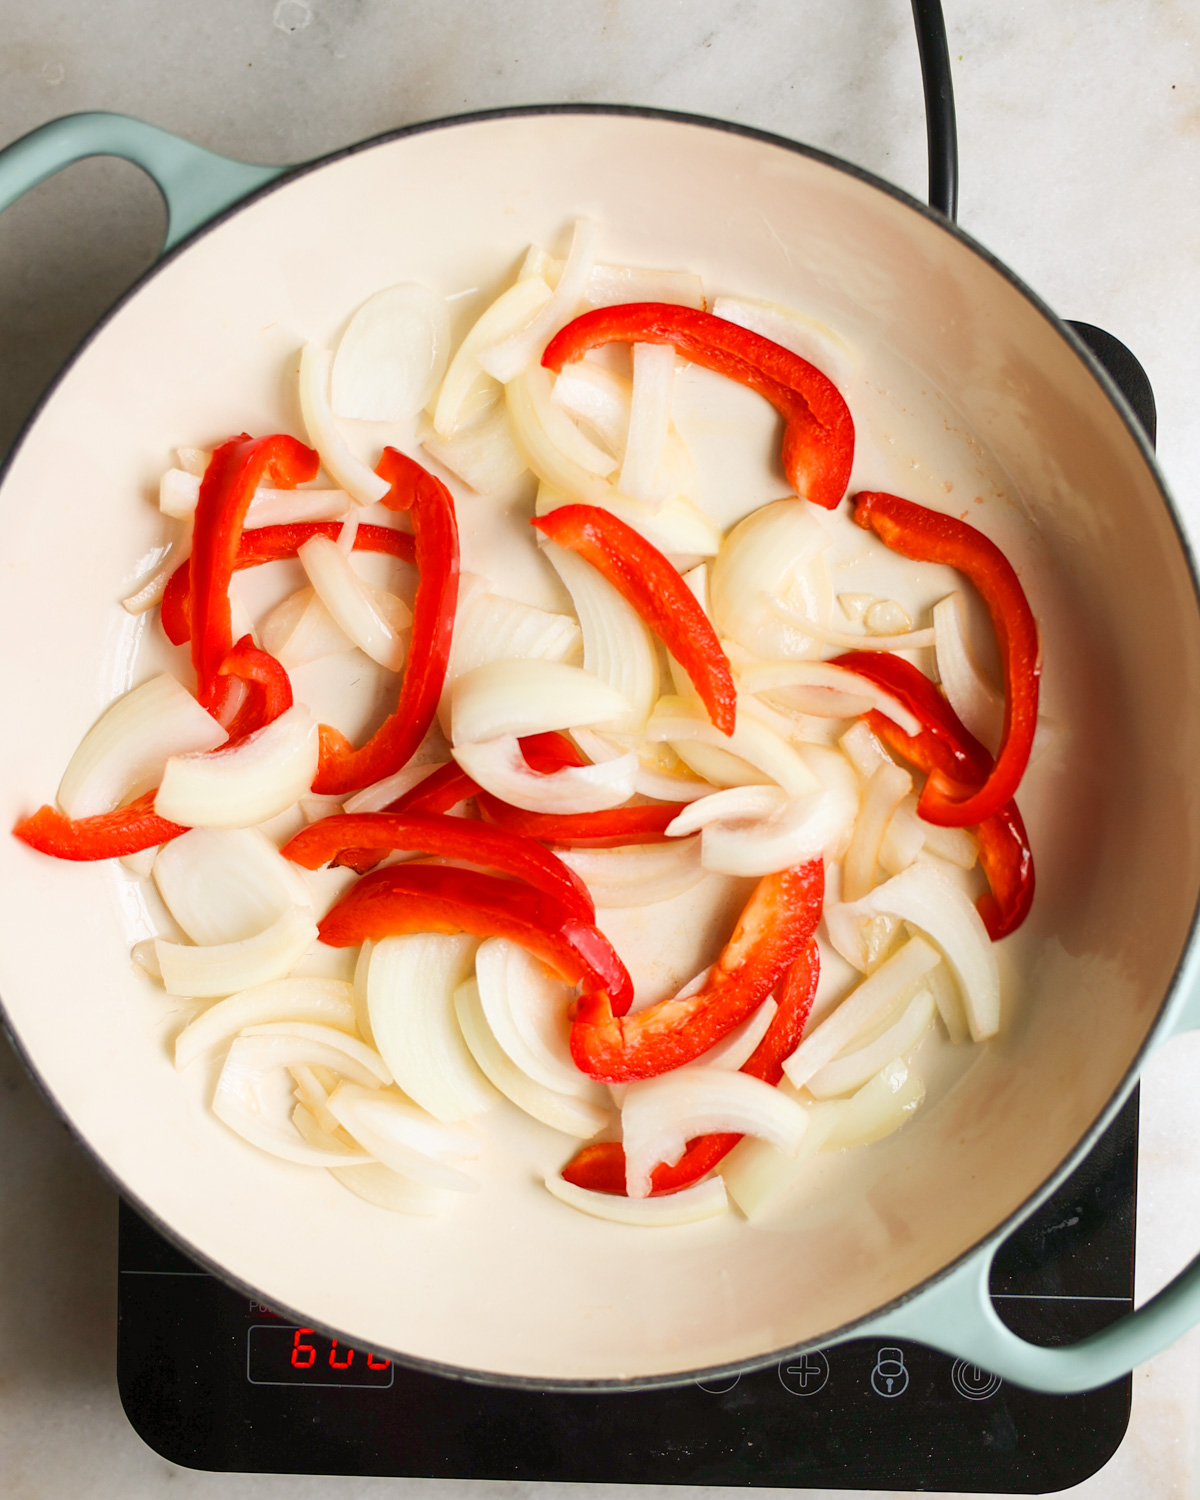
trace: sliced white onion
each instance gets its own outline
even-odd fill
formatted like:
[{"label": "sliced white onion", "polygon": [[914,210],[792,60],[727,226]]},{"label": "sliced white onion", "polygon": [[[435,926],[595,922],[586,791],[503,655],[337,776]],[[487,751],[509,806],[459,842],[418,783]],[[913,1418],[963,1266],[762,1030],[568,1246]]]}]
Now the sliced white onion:
[{"label": "sliced white onion", "polygon": [[539,358],[550,338],[574,316],[594,261],[600,226],[588,219],[580,218],[575,223],[570,251],[552,296],[525,327],[477,353],[479,364],[486,372],[502,382],[507,382]]},{"label": "sliced white onion", "polygon": [[916,815],[911,804],[915,804],[915,797],[906,796],[895,810],[887,825],[878,853],[878,865],[890,875],[897,874],[911,865],[921,853],[925,843],[924,824]]},{"label": "sliced white onion", "polygon": [[928,983],[939,1014],[946,1029],[949,1040],[954,1045],[960,1045],[970,1040],[970,1030],[961,996],[957,984],[946,965],[941,965],[928,975]]},{"label": "sliced white onion", "polygon": [[893,763],[878,766],[866,784],[861,807],[843,864],[843,897],[848,902],[853,902],[866,895],[873,885],[881,846],[888,824],[903,798],[912,791],[912,778],[908,772]]},{"label": "sliced white onion", "polygon": [[69,761],[58,789],[58,804],[70,818],[82,818],[110,811],[128,799],[139,796],[156,785],[170,756],[212,750],[226,742],[226,732],[173,676],[165,672],[138,686],[112,704],[87,732]]},{"label": "sliced white onion", "polygon": [[925,1084],[899,1057],[884,1068],[849,1100],[822,1106],[839,1110],[829,1124],[818,1149],[825,1152],[860,1147],[880,1140],[904,1125],[924,1100]]},{"label": "sliced white onion", "polygon": [[662,461],[669,425],[675,370],[675,350],[670,344],[634,344],[632,353],[633,390],[628,431],[618,482],[620,491],[646,504],[652,503],[654,481]]},{"label": "sliced white onion", "polygon": [[372,1205],[389,1211],[417,1216],[436,1216],[446,1211],[455,1200],[454,1193],[408,1179],[381,1163],[330,1168],[331,1175],[348,1190]]},{"label": "sliced white onion", "polygon": [[915,650],[935,646],[935,633],[933,628],[914,630],[895,635],[854,634],[836,631],[822,626],[809,616],[801,613],[781,599],[769,597],[763,602],[769,612],[815,642],[845,650]]},{"label": "sliced white onion", "polygon": [[165,471],[159,482],[159,507],[162,513],[177,518],[186,518],[194,514],[199,496],[201,477],[178,468],[172,468]]},{"label": "sliced white onion", "polygon": [[1004,717],[1004,697],[987,678],[974,657],[968,639],[964,596],[956,590],[934,605],[933,615],[937,669],[941,684],[952,709],[973,736],[994,753],[1000,743]]},{"label": "sliced white onion", "polygon": [[669,837],[675,838],[692,834],[714,823],[761,819],[770,817],[787,806],[790,800],[787,793],[777,786],[741,786],[727,788],[695,800],[669,824],[665,831]]},{"label": "sliced white onion", "polygon": [[[734,1071],[739,1070],[755,1051],[765,1035],[778,1009],[776,1001],[769,997],[755,1011],[732,1032],[703,1054],[693,1066],[699,1065],[726,1069]],[[683,998],[687,989],[679,993],[678,998]]]},{"label": "sliced white onion", "polygon": [[[680,494],[668,500],[656,511],[614,491],[605,495],[593,495],[587,502],[599,505],[630,526],[669,558],[689,558],[714,556],[721,546],[721,534],[712,521],[695,505]],[[538,516],[548,514],[563,505],[575,503],[584,496],[574,496],[559,486],[544,481],[539,488],[535,508]]]},{"label": "sliced white onion", "polygon": [[156,847],[149,847],[120,857],[121,864],[134,875],[144,880],[150,876],[157,851]]},{"label": "sliced white onion", "polygon": [[536,773],[526,762],[516,735],[507,735],[491,740],[454,748],[454,759],[484,790],[523,810],[558,813],[579,813],[605,810],[620,806],[633,795],[637,758],[632,752],[613,761],[580,767],[565,767],[551,774]]},{"label": "sliced white onion", "polygon": [[975,837],[968,829],[943,827],[926,822],[915,813],[916,799],[912,805],[912,814],[923,835],[923,847],[926,852],[963,869],[972,869],[978,858],[978,845]]},{"label": "sliced white onion", "polygon": [[188,474],[202,477],[211,461],[212,451],[189,446],[176,448],[176,454],[179,467]]},{"label": "sliced white onion", "polygon": [[733,755],[746,762],[793,796],[801,796],[818,789],[820,784],[797,751],[750,712],[739,710],[733,735],[727,736],[711,724],[706,713],[677,697],[665,696],[660,698],[646,726],[645,736],[650,742],[669,741],[675,748],[693,741]]},{"label": "sliced white onion", "polygon": [[[357,1038],[329,1025],[289,1018],[283,1021],[255,1023],[243,1028],[242,1036],[280,1036],[296,1038],[338,1050],[371,1075],[370,1087],[390,1084],[393,1080],[387,1064],[377,1052]],[[344,1062],[334,1071],[345,1072]]]},{"label": "sliced white onion", "polygon": [[551,299],[551,289],[539,275],[528,275],[521,278],[486,309],[462,340],[447,369],[433,412],[433,426],[439,436],[448,437],[458,426],[472,396],[484,385],[496,389],[479,364],[478,355],[483,350],[494,346],[530,324]]},{"label": "sliced white onion", "polygon": [[314,660],[354,649],[354,643],[338,625],[314,589],[309,587],[297,591],[281,602],[263,621],[260,634],[262,647],[290,670]]},{"label": "sliced white onion", "polygon": [[513,439],[505,406],[499,404],[468,426],[463,426],[447,437],[441,437],[431,426],[419,433],[419,440],[429,454],[479,494],[488,495],[507,488],[528,471],[528,465]]},{"label": "sliced white onion", "polygon": [[789,1155],[798,1149],[808,1123],[803,1107],[765,1082],[744,1073],[697,1065],[629,1085],[621,1110],[622,1135],[626,1164],[626,1192],[631,1199],[650,1196],[652,1171],[659,1163],[676,1164],[690,1139],[712,1132],[734,1132],[764,1138]]},{"label": "sliced white onion", "polygon": [[816,647],[808,637],[796,637],[772,611],[771,604],[786,599],[802,601],[807,617],[822,618],[829,605],[811,567],[830,544],[830,535],[806,501],[788,498],[761,507],[739,522],[726,537],[710,573],[712,613],[719,635],[733,640],[762,659],[816,655]]},{"label": "sliced white onion", "polygon": [[371,658],[389,670],[398,672],[403,664],[407,648],[406,628],[411,624],[411,612],[401,599],[369,588],[355,571],[350,558],[334,540],[317,534],[300,546],[296,554],[317,595],[344,634]]},{"label": "sliced white onion", "polygon": [[[245,519],[246,530],[270,525],[333,519],[344,514],[352,502],[344,490],[336,489],[281,489],[260,485],[252,497]],[[193,518],[198,500],[202,476],[178,468],[165,471],[160,482],[159,500],[160,510],[165,514],[182,519]]]},{"label": "sliced white onion", "polygon": [[839,746],[851,763],[861,780],[866,783],[879,765],[894,764],[887,750],[867,725],[861,722],[851,726],[839,740]]},{"label": "sliced white onion", "polygon": [[811,1029],[784,1064],[785,1075],[795,1087],[800,1087],[840,1053],[869,1025],[896,1002],[908,987],[924,976],[940,962],[942,955],[921,937],[912,937],[871,975],[846,996],[833,1012]]},{"label": "sliced white onion", "polygon": [[608,507],[619,492],[605,476],[617,467],[611,456],[589,441],[552,398],[551,375],[539,365],[530,366],[505,386],[505,401],[513,437],[527,464],[542,481],[562,491],[574,501]]},{"label": "sliced white onion", "polygon": [[[294,1092],[299,1101],[291,1114],[291,1121],[299,1135],[309,1146],[334,1152],[341,1151],[344,1161],[366,1165],[371,1159],[358,1146],[347,1138],[327,1110],[321,1110],[331,1129],[322,1125],[321,1116],[300,1098],[302,1091],[299,1087]],[[302,1064],[295,1065],[288,1070],[294,1078],[298,1075],[313,1078],[312,1071]]]},{"label": "sliced white onion", "polygon": [[258,828],[232,830],[195,828],[162,846],[155,860],[152,874],[159,893],[175,921],[193,943],[207,945],[237,942],[261,932],[292,907],[312,912],[311,895],[300,872]]},{"label": "sliced white onion", "polygon": [[375,293],[355,312],[340,341],[333,362],[330,388],[332,409],[339,417],[378,422],[406,420],[423,408],[446,370],[450,339],[449,318],[445,298],[416,283],[402,283]]},{"label": "sliced white onion", "polygon": [[501,660],[533,659],[572,663],[578,660],[582,650],[582,635],[578,623],[567,615],[544,610],[494,593],[485,588],[475,587],[461,604],[455,622],[452,651],[445,692],[447,707],[454,682],[461,676],[477,667]]},{"label": "sliced white onion", "polygon": [[607,1104],[606,1090],[577,1069],[569,1053],[570,1009],[574,989],[547,973],[543,965],[525,949],[502,938],[491,938],[480,945],[475,962],[475,980],[481,1010],[494,1039],[513,1064],[535,1082],[557,1094],[570,1095],[599,1106]]},{"label": "sliced white onion", "polygon": [[794,1182],[805,1173],[815,1153],[879,1140],[904,1124],[924,1098],[924,1084],[897,1058],[849,1099],[824,1101],[808,1106],[809,1128],[797,1157],[789,1159],[765,1142],[745,1138],[724,1160],[719,1168],[731,1197],[748,1219],[756,1219]]},{"label": "sliced white onion", "polygon": [[858,355],[829,325],[778,304],[721,296],[715,299],[712,308],[714,315],[751,330],[807,360],[844,391],[848,387],[858,364]]},{"label": "sliced white onion", "polygon": [[328,1108],[345,1130],[371,1155],[400,1174],[429,1186],[465,1192],[478,1191],[478,1182],[448,1162],[478,1156],[479,1140],[464,1129],[440,1123],[394,1090],[372,1090],[351,1082],[342,1082],[329,1097]]},{"label": "sliced white onion", "polygon": [[688,802],[708,794],[716,789],[713,785],[696,777],[667,744],[651,745],[642,740],[635,746],[626,738],[613,739],[606,735],[577,725],[570,733],[583,753],[596,763],[614,760],[634,748],[638,756],[638,767],[635,778],[635,792],[645,797],[666,802]]},{"label": "sliced white onion", "polygon": [[806,1087],[816,1099],[834,1098],[858,1089],[895,1058],[905,1054],[915,1047],[933,1020],[937,1008],[929,988],[922,988],[904,1008],[900,1015],[877,1038],[863,1046],[843,1054],[823,1067],[807,1081]]},{"label": "sliced white onion", "polygon": [[[337,1085],[338,1075],[327,1068],[316,1069],[307,1063],[293,1063],[287,1068],[296,1085],[294,1096],[304,1109],[292,1112],[292,1120],[300,1134],[312,1144],[353,1146],[352,1142],[347,1138],[336,1120],[329,1112],[327,1106],[328,1096]],[[313,1140],[313,1134],[318,1131],[333,1139],[323,1141]]]},{"label": "sliced white onion", "polygon": [[317,450],[324,468],[340,487],[359,503],[365,505],[379,502],[389,491],[389,484],[373,472],[370,467],[355,455],[336,425],[330,405],[328,394],[332,354],[308,343],[302,351],[299,375],[299,395],[302,417],[311,446]]},{"label": "sliced white onion", "polygon": [[800,713],[832,718],[856,718],[871,709],[878,709],[909,735],[916,735],[921,730],[921,722],[894,696],[853,670],[827,662],[798,661],[781,663],[767,662],[741,669],[737,675],[739,689],[756,695],[770,694],[775,702]]},{"label": "sliced white onion", "polygon": [[591,360],[583,359],[564,366],[558,375],[552,390],[552,400],[572,416],[583,421],[593,429],[613,454],[623,453],[627,441],[632,393],[631,382],[610,369]]},{"label": "sliced white onion", "polygon": [[316,774],[319,752],[317,726],[309,709],[296,703],[276,719],[235,746],[205,754],[172,756],[166,763],[155,802],[157,815],[191,827],[245,827],[264,822],[293,805],[308,791]]},{"label": "sliced white onion", "polygon": [[514,1064],[498,1043],[487,1022],[476,981],[471,979],[460,986],[455,995],[455,1007],[465,1040],[479,1066],[494,1086],[522,1111],[552,1128],[580,1139],[590,1139],[609,1123],[609,1112],[575,1095],[555,1091],[538,1082]]},{"label": "sliced white onion", "polygon": [[385,938],[374,943],[365,982],[373,1043],[391,1068],[398,1085],[412,1100],[442,1122],[458,1122],[489,1108],[495,1098],[463,1041],[454,1009],[453,992],[471,971],[478,940],[465,935],[422,933]]},{"label": "sliced white onion", "polygon": [[122,600],[123,608],[130,614],[136,616],[144,613],[161,603],[167,584],[179,565],[190,557],[193,538],[193,527],[186,522],[180,533],[171,544],[155,569],[137,589]]},{"label": "sliced white onion", "polygon": [[165,988],[168,994],[204,998],[222,997],[287,976],[320,935],[309,911],[292,907],[259,934],[231,943],[197,946],[176,943],[160,938],[153,940]]},{"label": "sliced white onion", "polygon": [[435,762],[416,766],[410,764],[392,775],[368,786],[345,801],[344,810],[348,813],[375,811],[383,810],[435,771],[441,769],[448,762]]},{"label": "sliced white onion", "polygon": [[597,264],[592,266],[584,288],[583,299],[589,306],[612,306],[638,302],[658,302],[703,309],[705,300],[701,278],[694,273]]},{"label": "sliced white onion", "polygon": [[[817,761],[817,770],[823,773],[818,791],[791,799],[768,815],[746,819],[721,819],[706,826],[702,835],[701,861],[706,870],[733,875],[760,876],[820,857],[836,859],[846,846],[859,809],[857,786],[852,772],[838,752],[827,751],[827,761]],[[819,747],[805,747],[805,761],[811,765],[820,752]],[[839,763],[845,769],[845,776],[836,774]],[[746,787],[746,793],[763,789]]]},{"label": "sliced white onion", "polygon": [[667,900],[693,887],[704,878],[705,870],[701,863],[700,839],[684,838],[661,844],[647,844],[613,848],[561,850],[558,856],[583,879],[597,907],[610,909],[631,908]]},{"label": "sliced white onion", "polygon": [[584,670],[611,686],[628,705],[625,712],[604,727],[616,733],[640,734],[659,693],[658,651],[655,638],[631,604],[587,561],[565,548],[549,543],[543,553],[558,573],[572,598],[582,633]]},{"label": "sliced white onion", "polygon": [[921,930],[940,948],[956,978],[966,1009],[973,1039],[979,1041],[997,1033],[1000,1019],[999,972],[994,948],[976,908],[968,896],[930,864],[918,863],[876,888],[858,903],[861,910],[890,914]]},{"label": "sliced white onion", "polygon": [[[334,1149],[310,1146],[303,1140],[290,1120],[290,1095],[282,1087],[285,1070],[296,1063],[321,1064],[358,1081],[367,1089],[378,1086],[373,1074],[338,1046],[288,1034],[270,1034],[236,1038],[233,1042],[218,1081],[212,1107],[217,1117],[248,1141],[274,1155],[302,1165],[339,1166],[364,1159],[364,1155],[341,1146]],[[280,1111],[277,1100],[287,1103],[288,1113]]]},{"label": "sliced white onion", "polygon": [[681,762],[713,786],[719,788],[767,785],[773,784],[772,779],[738,756],[733,755],[715,745],[694,740],[671,742],[668,748],[677,755]]},{"label": "sliced white onion", "polygon": [[456,679],[451,696],[452,742],[456,748],[509,735],[521,737],[554,730],[605,723],[627,714],[629,706],[621,692],[579,667],[541,659],[520,659],[491,662],[473,669]]},{"label": "sliced white onion", "polygon": [[566,1205],[596,1218],[643,1227],[666,1227],[686,1224],[717,1216],[727,1211],[728,1200],[723,1180],[719,1176],[700,1182],[678,1192],[639,1199],[587,1190],[553,1174],[544,1179],[547,1190]]}]

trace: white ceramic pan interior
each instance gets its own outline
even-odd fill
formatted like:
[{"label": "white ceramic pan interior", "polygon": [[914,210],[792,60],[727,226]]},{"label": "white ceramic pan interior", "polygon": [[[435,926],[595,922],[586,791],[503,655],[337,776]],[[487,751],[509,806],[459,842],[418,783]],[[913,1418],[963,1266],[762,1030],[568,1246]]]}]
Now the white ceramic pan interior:
[{"label": "white ceramic pan interior", "polygon": [[[352,310],[377,288],[412,279],[452,294],[463,326],[512,275],[531,240],[562,252],[572,218],[587,213],[602,224],[604,261],[699,271],[708,290],[781,301],[832,325],[858,357],[847,394],[860,436],[852,488],[882,488],[963,515],[989,532],[1017,563],[1044,633],[1044,713],[1054,732],[1020,796],[1037,859],[1038,899],[1023,933],[1003,945],[1003,1035],[964,1064],[934,1044],[925,1059],[930,1098],[911,1126],[858,1154],[823,1157],[781,1206],[751,1225],[737,1216],[653,1232],[598,1222],[563,1208],[539,1183],[572,1154],[571,1141],[502,1109],[486,1135],[479,1191],[442,1220],[390,1216],[349,1195],[327,1174],[262,1157],[209,1114],[214,1068],[175,1074],[170,1045],[191,1008],[165,996],[131,964],[130,948],[156,921],[140,883],[115,863],[68,867],[0,838],[0,993],[17,1042],[50,1095],[130,1198],[194,1254],[276,1307],[402,1357],[484,1376],[556,1381],[656,1380],[770,1355],[859,1321],[942,1270],[1014,1213],[1081,1141],[1129,1075],[1186,945],[1200,881],[1200,635],[1192,577],[1171,515],[1131,428],[1064,336],[1000,268],[907,201],[810,155],[698,125],[639,117],[536,115],[463,124],[374,145],[290,180],[183,246],[109,319],[71,367],[25,438],[0,493],[0,691],[8,726],[0,747],[0,819],[7,827],[50,798],[79,737],[111,699],[165,662],[188,664],[117,602],[152,561],[164,535],[153,492],[175,446],[281,429],[302,435],[293,376],[303,342],[334,343]],[[774,415],[755,398],[695,374],[682,393],[706,496],[722,523],[785,491]],[[642,986],[664,992],[720,944],[733,896],[727,891],[611,928]],[[510,514],[460,493],[466,566],[499,569]],[[411,428],[361,430],[355,439],[372,462],[384,440],[415,449]]]}]

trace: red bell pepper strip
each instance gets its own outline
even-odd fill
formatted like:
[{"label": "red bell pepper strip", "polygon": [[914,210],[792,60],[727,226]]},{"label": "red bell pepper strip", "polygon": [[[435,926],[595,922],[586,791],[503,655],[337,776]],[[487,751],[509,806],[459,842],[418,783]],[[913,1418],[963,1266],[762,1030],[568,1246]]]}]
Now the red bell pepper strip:
[{"label": "red bell pepper strip", "polygon": [[431,773],[383,809],[390,813],[420,812],[429,813],[446,813],[460,803],[478,795],[479,789],[475,782],[454,762],[449,762]]},{"label": "red bell pepper strip", "polygon": [[461,860],[523,879],[535,888],[557,898],[585,922],[594,922],[595,906],[582,879],[539,843],[469,819],[426,813],[363,812],[328,816],[300,831],[282,848],[282,855],[312,871],[332,861],[344,851],[368,851],[377,856],[380,851],[404,850]]},{"label": "red bell pepper strip", "polygon": [[631,527],[599,506],[565,505],[547,515],[533,518],[531,523],[553,541],[584,558],[613,585],[662,641],[690,678],[714,725],[727,735],[732,735],[736,720],[736,689],[729,663],[710,621],[683,579],[667,558]]},{"label": "red bell pepper strip", "polygon": [[786,420],[781,457],[785,472],[796,493],[825,508],[834,509],[846,493],[854,456],[854,425],[848,408],[836,386],[811,363],[756,333],[705,312],[670,304],[639,303],[593,309],[566,325],[548,344],[541,363],[555,372],[592,349],[614,342],[671,344],[682,357],[751,388],[766,398]]},{"label": "red bell pepper strip", "polygon": [[[937,769],[947,782],[968,791],[985,784],[993,764],[991,755],[967,730],[935,685],[908,660],[887,653],[865,652],[843,655],[834,662],[859,672],[897,697],[923,724],[917,736],[908,735],[877,709],[867,713],[866,722],[898,755],[928,774]],[[1026,831],[1015,801],[1010,801],[974,828],[981,866],[991,889],[975,903],[991,939],[995,941],[1018,929],[1028,913],[1035,893],[1034,863]]]},{"label": "red bell pepper strip", "polygon": [[227,747],[240,741],[264,727],[293,706],[293,692],[288,674],[276,658],[255,646],[251,635],[246,635],[236,643],[218,669],[220,675],[236,677],[247,684],[248,691],[228,729]]},{"label": "red bell pepper strip", "polygon": [[632,984],[627,971],[605,936],[590,922],[581,921],[569,905],[522,882],[466,870],[433,865],[397,865],[373,872],[357,882],[317,925],[321,941],[334,948],[356,946],[365,941],[414,932],[471,933],[480,937],[501,936],[526,948],[569,983],[584,983],[609,995],[614,1012],[625,1013],[633,1000]]},{"label": "red bell pepper strip", "polygon": [[571,1055],[581,1071],[602,1082],[621,1083],[658,1076],[701,1056],[743,1021],[771,993],[784,971],[796,962],[814,936],[821,916],[824,888],[824,861],[817,859],[763,878],[743,911],[732,936],[703,987],[690,997],[666,999],[623,1019],[617,1019],[604,993],[583,994],[576,1004],[570,1039]]},{"label": "red bell pepper strip", "polygon": [[[741,1071],[776,1086],[782,1077],[783,1063],[799,1044],[815,995],[820,969],[818,948],[814,939],[789,970],[781,986],[777,1010],[760,1043]],[[681,1159],[672,1166],[661,1162],[651,1173],[651,1197],[673,1193],[695,1184],[715,1168],[742,1138],[737,1132],[713,1132],[689,1141]],[[584,1146],[560,1173],[565,1180],[585,1189],[624,1196],[626,1192],[626,1163],[622,1145],[616,1141]]]},{"label": "red bell pepper strip", "polygon": [[358,750],[335,727],[320,725],[320,761],[313,791],[334,795],[349,793],[394,773],[407,763],[430,729],[441,693],[449,659],[459,580],[458,532],[453,499],[445,485],[407,456],[389,446],[375,471],[392,485],[383,502],[391,510],[411,513],[419,581],[414,603],[410,650],[396,709]]},{"label": "red bell pepper strip", "polygon": [[278,487],[291,488],[316,476],[319,465],[318,455],[290,436],[277,434],[256,440],[243,433],[216,448],[201,481],[195,516],[192,550],[189,562],[192,657],[197,679],[197,696],[202,705],[212,710],[224,693],[217,671],[233,645],[228,587],[236,564],[245,515],[260,480],[270,478]]},{"label": "red bell pepper strip", "polygon": [[[391,813],[418,811],[430,813],[445,813],[461,802],[478,795],[481,788],[454,763],[449,763],[431,774],[382,810]],[[565,735],[554,731],[521,738],[519,742],[526,760],[531,768],[545,774],[551,774],[566,765],[583,765],[589,762]],[[345,849],[335,858],[334,864],[351,867],[362,875],[379,863],[381,856],[370,849]]]},{"label": "red bell pepper strip", "polygon": [[524,759],[531,769],[543,774],[551,774],[565,767],[582,767],[591,763],[566,735],[555,731],[550,731],[522,737],[519,741]]},{"label": "red bell pepper strip", "polygon": [[[245,530],[240,537],[234,572],[295,556],[302,544],[318,535],[337,540],[343,523],[339,521],[278,524]],[[185,644],[191,637],[190,610],[190,560],[185,559],[173,572],[166,586],[161,606],[161,619],[164,632],[174,645]],[[415,561],[414,540],[411,534],[377,524],[361,523],[355,535],[354,550],[387,554],[409,563]]]},{"label": "red bell pepper strip", "polygon": [[187,831],[184,827],[154,814],[155,788],[118,810],[73,820],[53,806],[45,805],[13,830],[16,836],[41,853],[73,861],[91,861],[132,854],[164,843]]},{"label": "red bell pepper strip", "polygon": [[512,832],[549,844],[570,847],[600,848],[666,841],[665,828],[687,807],[687,803],[648,803],[582,814],[544,814],[515,808],[489,793],[476,791],[480,812],[490,821]]},{"label": "red bell pepper strip", "polygon": [[998,642],[1005,680],[1005,715],[1000,747],[987,781],[966,796],[937,768],[932,770],[920,797],[919,812],[927,821],[943,826],[969,826],[983,822],[1013,799],[1027,764],[1037,724],[1040,666],[1040,644],[1036,622],[1018,578],[1001,549],[971,525],[888,493],[862,492],[854,497],[856,524],[875,531],[890,549],[916,561],[939,563],[956,568],[972,582],[987,607]]}]

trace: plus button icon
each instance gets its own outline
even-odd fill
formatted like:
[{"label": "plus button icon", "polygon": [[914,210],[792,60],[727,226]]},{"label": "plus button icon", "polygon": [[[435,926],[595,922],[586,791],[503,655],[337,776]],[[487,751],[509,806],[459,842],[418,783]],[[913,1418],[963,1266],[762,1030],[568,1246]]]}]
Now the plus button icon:
[{"label": "plus button icon", "polygon": [[821,1390],[828,1381],[830,1372],[828,1361],[821,1350],[807,1352],[792,1359],[781,1363],[778,1368],[779,1380],[790,1393],[800,1396],[812,1396]]}]

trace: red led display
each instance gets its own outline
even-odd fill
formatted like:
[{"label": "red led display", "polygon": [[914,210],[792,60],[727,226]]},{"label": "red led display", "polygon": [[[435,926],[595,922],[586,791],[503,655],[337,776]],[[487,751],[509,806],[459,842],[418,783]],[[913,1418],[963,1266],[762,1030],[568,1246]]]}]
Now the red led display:
[{"label": "red led display", "polygon": [[392,1386],[394,1374],[390,1360],[317,1333],[311,1328],[272,1324],[256,1324],[248,1330],[247,1357],[247,1379],[254,1384],[328,1386],[332,1385],[372,1388],[383,1388]]}]

